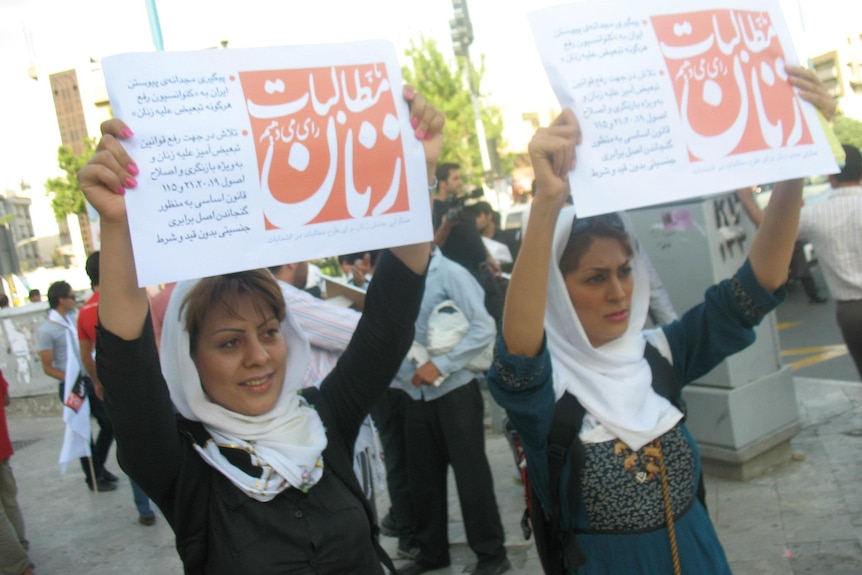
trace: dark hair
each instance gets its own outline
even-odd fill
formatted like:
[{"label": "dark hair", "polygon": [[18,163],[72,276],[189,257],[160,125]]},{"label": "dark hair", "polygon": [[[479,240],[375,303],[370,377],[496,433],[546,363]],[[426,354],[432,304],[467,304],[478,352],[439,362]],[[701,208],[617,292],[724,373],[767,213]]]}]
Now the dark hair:
[{"label": "dark hair", "polygon": [[501,214],[497,211],[492,211],[492,216],[493,222],[497,230],[501,230]]},{"label": "dark hair", "polygon": [[271,274],[265,268],[201,279],[185,296],[180,307],[180,314],[186,309],[185,326],[190,338],[190,353],[194,354],[200,332],[206,317],[216,306],[221,305],[232,315],[236,315],[234,308],[238,298],[243,295],[251,296],[256,311],[265,313],[271,310],[280,323],[285,317],[286,305],[279,286]]},{"label": "dark hair", "polygon": [[451,230],[446,242],[440,249],[444,256],[454,261],[464,267],[472,273],[476,272],[481,264],[487,260],[487,253],[479,232],[476,227],[474,219],[464,219],[457,222]]},{"label": "dark hair", "polygon": [[851,182],[855,183],[862,179],[862,156],[859,149],[853,146],[846,145],[842,145],[846,156],[844,165],[839,174],[833,176],[838,182],[847,183]]},{"label": "dark hair", "polygon": [[87,259],[85,265],[85,270],[91,282],[92,287],[95,287],[99,285],[100,269],[100,251],[94,251]]},{"label": "dark hair", "polygon": [[575,219],[571,234],[559,262],[559,269],[563,275],[577,269],[581,259],[588,250],[596,238],[606,238],[618,240],[630,255],[633,254],[630,238],[626,232],[619,217],[613,214],[609,216],[598,216],[591,218]]},{"label": "dark hair", "polygon": [[10,303],[8,295],[4,294],[0,294],[0,308],[5,308],[10,306]]},{"label": "dark hair", "polygon": [[41,301],[41,293],[39,289],[38,288],[34,288],[29,291],[28,297],[32,302],[35,298],[39,298]]},{"label": "dark hair", "polygon": [[348,262],[352,264],[355,260],[364,258],[365,252],[360,252],[358,253],[345,254],[338,256],[339,263]]},{"label": "dark hair", "polygon": [[71,285],[64,281],[58,281],[51,284],[48,289],[47,295],[50,309],[55,309],[59,306],[60,300],[69,296],[73,292]]},{"label": "dark hair", "polygon": [[485,201],[480,201],[475,203],[464,206],[463,212],[463,217],[466,218],[474,219],[481,215],[493,213],[493,209],[489,203]]},{"label": "dark hair", "polygon": [[460,165],[455,163],[447,162],[439,163],[435,171],[435,176],[437,180],[438,184],[438,189],[441,182],[448,180],[451,172],[455,170],[460,170]]}]

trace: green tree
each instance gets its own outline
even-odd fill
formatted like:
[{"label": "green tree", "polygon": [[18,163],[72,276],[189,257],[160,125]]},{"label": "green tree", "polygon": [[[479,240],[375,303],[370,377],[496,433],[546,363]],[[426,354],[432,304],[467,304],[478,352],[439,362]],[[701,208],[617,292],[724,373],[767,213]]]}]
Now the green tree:
[{"label": "green tree", "polygon": [[[465,79],[468,63],[465,57],[456,57],[454,62],[443,55],[433,39],[421,37],[418,41],[413,41],[405,54],[410,63],[401,69],[404,80],[427,98],[446,115],[444,147],[440,158],[441,162],[454,162],[460,165],[466,181],[478,184],[484,177],[473,108],[470,95],[470,89],[466,84]],[[486,138],[495,147],[489,150],[492,159],[496,153],[500,160],[502,174],[509,174],[514,164],[514,159],[501,151],[507,145],[502,135],[503,125],[500,109],[490,104],[480,90],[481,82],[484,71],[484,57],[478,69],[471,67],[473,84],[480,95],[478,103]]]},{"label": "green tree", "polygon": [[862,122],[843,115],[839,115],[834,118],[833,123],[833,129],[839,141],[843,144],[862,148]]},{"label": "green tree", "polygon": [[83,154],[77,155],[69,146],[61,146],[58,150],[58,165],[67,175],[48,179],[45,184],[47,194],[51,201],[51,205],[57,220],[62,220],[71,214],[81,214],[86,212],[85,198],[77,179],[76,174],[91,159],[95,152],[96,144],[95,139],[85,139],[84,143],[85,147]]}]

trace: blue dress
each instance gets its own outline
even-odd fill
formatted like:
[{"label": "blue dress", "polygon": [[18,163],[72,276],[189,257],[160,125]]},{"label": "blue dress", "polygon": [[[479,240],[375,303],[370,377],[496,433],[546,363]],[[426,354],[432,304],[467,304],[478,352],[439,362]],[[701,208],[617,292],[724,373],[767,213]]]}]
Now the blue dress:
[{"label": "blue dress", "polygon": [[[558,490],[562,527],[575,530],[578,544],[587,561],[569,575],[666,575],[674,573],[659,468],[660,458],[664,461],[681,571],[685,574],[711,575],[731,573],[726,557],[705,509],[696,497],[701,462],[695,441],[682,422],[655,441],[634,452],[621,442],[613,441],[585,445],[585,463],[581,474],[572,473],[570,458],[564,464]],[[747,261],[731,280],[725,280],[707,290],[704,302],[691,309],[678,320],[663,327],[677,380],[684,385],[706,374],[726,357],[750,345],[755,340],[754,327],[783,300],[783,289],[773,294],[760,287]],[[523,443],[531,483],[543,507],[551,507],[547,447],[556,398],[550,356],[545,344],[537,358],[510,355],[501,336],[497,343],[494,362],[488,374],[488,385],[496,401],[506,410]],[[570,506],[567,487],[575,477],[577,501]]]}]

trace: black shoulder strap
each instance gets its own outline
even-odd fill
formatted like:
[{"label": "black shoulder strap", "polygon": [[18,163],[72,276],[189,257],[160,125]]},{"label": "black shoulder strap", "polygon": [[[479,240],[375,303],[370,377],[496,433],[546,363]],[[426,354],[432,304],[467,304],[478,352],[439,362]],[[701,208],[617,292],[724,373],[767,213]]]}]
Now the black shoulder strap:
[{"label": "black shoulder strap", "polygon": [[[572,458],[572,470],[578,470],[583,467],[585,454],[583,446],[577,437],[586,411],[574,395],[567,392],[555,403],[554,416],[548,438],[549,487],[552,507],[544,510],[544,525],[536,529],[536,544],[546,573],[564,573],[576,568],[584,562],[584,556],[577,544],[574,532],[563,532],[559,515],[560,487],[563,468],[567,459]],[[534,500],[533,510],[538,508]]]},{"label": "black shoulder strap", "polygon": [[[325,458],[324,463],[352,493],[356,497],[361,501],[366,512],[372,530],[372,542],[379,559],[386,567],[392,575],[396,575],[396,569],[391,559],[379,542],[380,528],[376,521],[375,514],[360,485],[354,473],[352,463],[352,449],[346,462],[339,457],[331,457]],[[320,413],[321,419],[325,422],[329,420],[331,414],[328,403],[320,390],[314,387],[308,387],[301,391],[303,397]],[[336,454],[330,450],[329,454]]]},{"label": "black shoulder strap", "polygon": [[[687,417],[687,406],[682,396],[682,384],[670,362],[652,345],[647,343],[645,351],[645,358],[648,362],[653,374],[652,386],[657,393],[667,399],[683,413],[683,422]],[[705,493],[705,485],[702,470],[699,478],[696,496],[706,511],[708,511]]]},{"label": "black shoulder strap", "polygon": [[648,363],[652,372],[652,386],[655,392],[667,399],[683,413],[684,417],[687,413],[687,408],[685,402],[682,397],[682,385],[673,367],[667,359],[660,353],[658,349],[648,342],[645,348],[644,356]]},{"label": "black shoulder strap", "polygon": [[[559,484],[563,468],[569,449],[581,427],[581,423],[586,412],[584,408],[572,394],[566,392],[556,403],[554,411],[554,417],[548,437],[548,450],[550,493],[552,502],[559,502]],[[549,518],[549,511],[545,509],[545,515]]]}]

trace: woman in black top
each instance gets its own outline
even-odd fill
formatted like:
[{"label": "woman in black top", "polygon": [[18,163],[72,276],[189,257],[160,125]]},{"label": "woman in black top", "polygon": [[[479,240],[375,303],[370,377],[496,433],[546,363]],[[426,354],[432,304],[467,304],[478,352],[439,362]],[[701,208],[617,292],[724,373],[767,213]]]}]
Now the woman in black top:
[{"label": "woman in black top", "polygon": [[[388,387],[411,341],[429,255],[428,244],[394,248],[381,259],[357,332],[335,369],[316,390],[301,398],[288,389],[307,367],[308,345],[294,323],[273,279],[262,269],[178,284],[168,308],[162,342],[162,365],[155,346],[145,291],[137,287],[124,198],[125,188],[134,188],[138,169],[119,142],[132,134],[120,119],[103,123],[103,136],[95,156],[77,176],[88,199],[101,215],[103,281],[99,305],[98,371],[106,391],[106,402],[117,433],[120,464],[159,506],[175,531],[177,547],[187,573],[382,573],[373,522],[352,472],[352,451],[359,425],[378,396]],[[430,181],[442,146],[443,115],[408,87],[405,91],[417,137],[423,142]],[[172,416],[172,400],[180,415]]]}]

